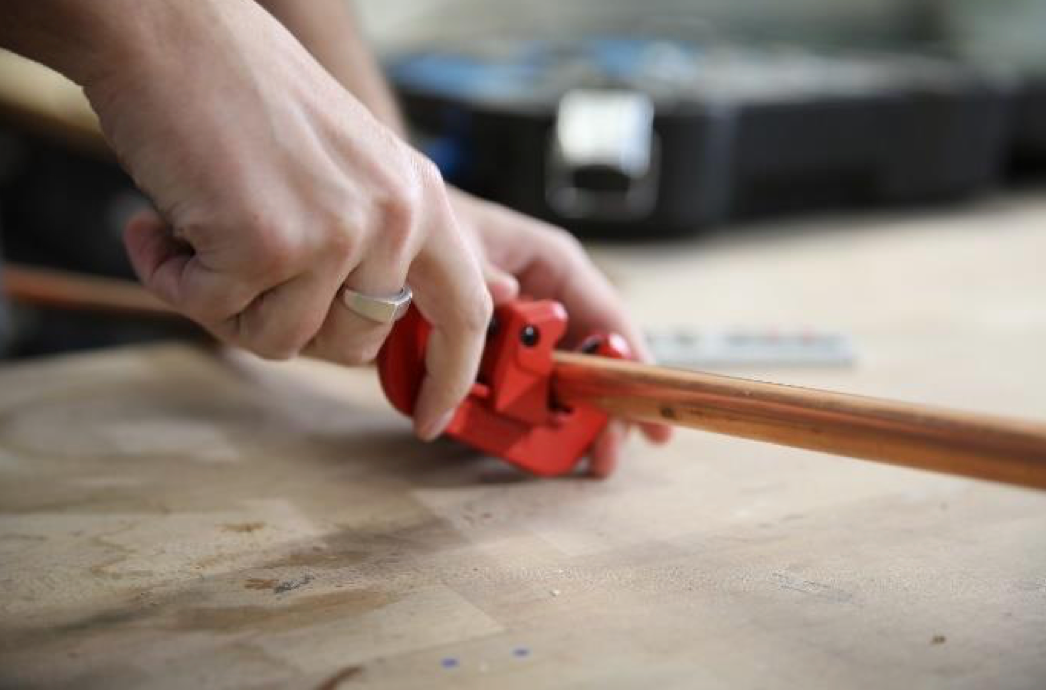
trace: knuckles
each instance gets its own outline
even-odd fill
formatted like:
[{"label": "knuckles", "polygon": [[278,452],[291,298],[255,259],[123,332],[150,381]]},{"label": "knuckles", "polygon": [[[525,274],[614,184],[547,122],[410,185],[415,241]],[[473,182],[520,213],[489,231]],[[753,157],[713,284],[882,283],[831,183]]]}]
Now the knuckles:
[{"label": "knuckles", "polygon": [[294,225],[277,217],[267,217],[255,220],[249,229],[250,247],[247,251],[248,264],[245,268],[252,273],[265,276],[269,281],[282,282],[292,277],[297,267],[302,264],[303,242]]},{"label": "knuckles", "polygon": [[[269,290],[276,290],[306,270],[340,271],[356,265],[369,253],[380,247],[381,260],[407,268],[427,239],[422,235],[454,225],[428,221],[451,212],[442,176],[433,162],[405,146],[387,178],[367,195],[346,188],[313,200],[317,204],[302,214],[300,204],[287,209],[275,199],[237,198],[250,204],[232,202],[199,233],[210,242],[209,251],[226,272],[236,275],[240,289],[237,295],[216,295],[207,299],[204,311],[193,316],[217,333],[219,328],[228,336],[221,339],[271,360],[289,360],[305,351],[348,365],[362,364],[375,360],[385,337],[367,337],[351,343],[333,342],[322,330],[326,314],[307,313],[275,324],[271,310],[259,308]],[[480,279],[475,290],[455,306],[456,328],[471,335],[486,332],[493,310],[492,300]]]},{"label": "knuckles", "polygon": [[445,187],[442,175],[438,167],[431,159],[419,154],[414,154],[412,158],[412,162],[417,172],[418,179],[423,189],[430,190],[438,190],[442,191]]},{"label": "knuckles", "polygon": [[417,215],[419,207],[419,196],[411,190],[405,192],[401,191],[388,198],[382,203],[380,213],[382,220],[382,226],[379,231],[379,237],[385,248],[386,255],[395,260],[400,260],[407,256],[414,241],[415,234],[417,230]]},{"label": "knuckles", "polygon": [[315,255],[324,261],[330,261],[335,265],[341,267],[354,265],[358,260],[362,245],[360,235],[365,227],[365,221],[358,209],[352,208],[339,215],[332,215],[325,224],[328,230],[323,239],[313,250]]},{"label": "knuckles", "polygon": [[379,212],[381,219],[380,237],[387,255],[399,260],[407,259],[415,246],[420,244],[418,235],[426,224],[421,222],[423,214],[431,212],[429,208],[439,208],[438,199],[446,194],[440,171],[430,160],[412,151],[406,151],[406,169],[395,184],[390,185],[390,191],[379,204]]}]

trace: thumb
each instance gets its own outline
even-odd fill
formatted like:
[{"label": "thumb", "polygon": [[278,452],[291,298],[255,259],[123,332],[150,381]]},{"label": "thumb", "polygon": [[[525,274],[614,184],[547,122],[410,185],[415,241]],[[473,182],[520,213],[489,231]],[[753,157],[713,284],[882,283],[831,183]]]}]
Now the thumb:
[{"label": "thumb", "polygon": [[124,230],[124,243],[132,266],[143,285],[163,301],[177,308],[181,305],[180,283],[187,264],[192,257],[191,248],[175,239],[171,230],[157,214],[151,210],[142,212],[131,218]]}]

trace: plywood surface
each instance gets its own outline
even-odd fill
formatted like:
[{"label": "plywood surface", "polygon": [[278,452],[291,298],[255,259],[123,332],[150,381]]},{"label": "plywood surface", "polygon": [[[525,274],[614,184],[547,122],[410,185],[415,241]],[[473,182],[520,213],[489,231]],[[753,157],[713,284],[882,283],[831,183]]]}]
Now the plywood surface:
[{"label": "plywood surface", "polygon": [[[636,446],[610,481],[533,480],[446,443],[419,445],[380,398],[372,373],[305,364],[267,365],[249,359],[171,345],[41,361],[0,370],[0,687],[429,687],[1034,688],[1046,687],[1046,495],[690,432],[662,451]],[[599,255],[647,325],[808,324],[852,332],[862,359],[856,370],[748,371],[766,378],[1046,419],[1046,205],[1030,197],[1007,199],[952,213],[867,221],[854,232],[838,233],[828,220],[789,228],[748,229],[748,236],[645,251],[606,249]]]}]

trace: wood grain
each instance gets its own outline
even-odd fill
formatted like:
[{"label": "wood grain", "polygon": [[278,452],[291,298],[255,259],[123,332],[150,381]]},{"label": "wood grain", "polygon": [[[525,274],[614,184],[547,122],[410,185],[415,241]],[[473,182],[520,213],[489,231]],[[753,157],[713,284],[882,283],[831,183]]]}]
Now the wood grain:
[{"label": "wood grain", "polygon": [[[635,442],[610,480],[532,480],[450,443],[420,444],[384,400],[372,371],[301,361],[271,364],[235,353],[155,345],[5,364],[0,374],[0,688],[319,688],[340,677],[342,686],[410,690],[491,688],[855,688],[1041,688],[1046,677],[1046,494],[706,434],[686,433],[658,450]],[[1040,193],[951,212],[879,219],[849,233],[851,219],[834,217],[753,241],[748,231],[700,245],[600,248],[597,257],[621,282],[628,304],[650,324],[698,329],[712,324],[813,323],[850,332],[861,345],[861,366],[781,372],[804,385],[969,405],[998,414],[1046,418],[1046,320],[1043,312],[1046,198]],[[687,304],[664,299],[665,294],[687,294]]]},{"label": "wood grain", "polygon": [[1046,489],[1046,424],[941,409],[907,403],[654,366],[557,351],[553,382],[554,397],[562,404],[594,404],[620,418],[667,423],[783,445],[1041,489]]}]

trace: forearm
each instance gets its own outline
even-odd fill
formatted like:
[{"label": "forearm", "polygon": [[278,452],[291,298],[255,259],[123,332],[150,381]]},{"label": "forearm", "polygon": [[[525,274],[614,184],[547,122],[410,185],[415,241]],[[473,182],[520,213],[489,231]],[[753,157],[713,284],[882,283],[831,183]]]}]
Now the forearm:
[{"label": "forearm", "polygon": [[199,41],[220,25],[241,21],[245,15],[258,10],[251,0],[185,0],[178,2],[142,2],[138,0],[40,0],[33,2],[5,2],[0,28],[0,45],[57,70],[86,88],[113,75],[147,71],[160,56],[167,62],[176,62],[179,54],[192,51],[190,43]]},{"label": "forearm", "polygon": [[[55,69],[85,87],[115,71],[143,67],[143,57],[176,36],[192,39],[216,26],[215,15],[231,16],[253,3],[249,0],[173,2],[142,2],[138,0],[40,0],[36,2],[7,2],[0,23],[0,45]],[[347,0],[258,0],[306,47],[328,72],[387,126],[402,135],[405,131],[396,101],[361,34]],[[177,53],[167,44],[167,59]]]},{"label": "forearm", "polygon": [[266,8],[301,42],[335,79],[359,100],[384,124],[402,135],[405,130],[395,99],[370,49],[365,43],[348,0],[257,0]]}]

